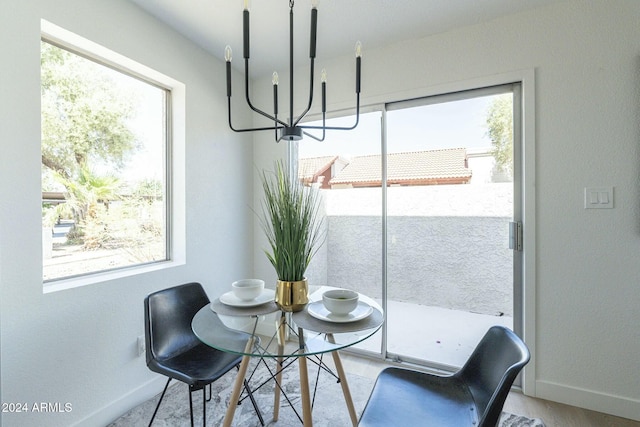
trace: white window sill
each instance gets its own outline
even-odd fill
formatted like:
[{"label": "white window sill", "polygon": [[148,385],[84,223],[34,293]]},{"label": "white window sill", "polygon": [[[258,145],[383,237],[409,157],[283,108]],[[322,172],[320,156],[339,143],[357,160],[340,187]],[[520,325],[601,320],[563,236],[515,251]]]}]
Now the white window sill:
[{"label": "white window sill", "polygon": [[65,279],[56,280],[49,282],[43,284],[43,294],[71,289],[83,286],[110,281],[166,269],[178,267],[186,263],[183,261],[167,261],[139,266],[134,266],[106,272],[101,272]]}]

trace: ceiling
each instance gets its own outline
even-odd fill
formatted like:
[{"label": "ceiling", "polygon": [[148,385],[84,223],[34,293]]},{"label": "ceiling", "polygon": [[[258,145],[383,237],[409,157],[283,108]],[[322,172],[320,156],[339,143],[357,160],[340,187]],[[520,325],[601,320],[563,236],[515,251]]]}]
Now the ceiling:
[{"label": "ceiling", "polygon": [[[363,47],[363,58],[366,58],[366,50],[409,39],[414,39],[485,21],[558,2],[564,0],[320,0],[318,7],[317,67],[321,68],[323,59],[352,54],[356,41],[361,40]],[[179,32],[218,58],[223,58],[225,45],[230,44],[234,50],[233,65],[237,68],[243,68],[242,55],[242,20],[243,0],[130,0]],[[252,0],[250,4],[251,28],[251,73],[253,77],[277,71],[284,72],[288,69],[288,38],[289,0]],[[297,0],[294,6],[295,49],[296,67],[308,58],[310,10],[311,0]]]}]

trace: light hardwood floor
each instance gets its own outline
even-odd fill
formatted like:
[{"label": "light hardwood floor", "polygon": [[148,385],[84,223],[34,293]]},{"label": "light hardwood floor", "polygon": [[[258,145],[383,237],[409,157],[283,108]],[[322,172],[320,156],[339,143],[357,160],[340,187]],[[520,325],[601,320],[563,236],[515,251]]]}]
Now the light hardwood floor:
[{"label": "light hardwood floor", "polygon": [[[640,427],[640,422],[626,419],[558,403],[529,397],[517,392],[511,392],[505,403],[504,410],[516,414],[542,419],[548,427]],[[380,371],[388,365],[383,362],[356,356],[342,352],[341,356],[347,377],[349,373],[375,379]]]}]

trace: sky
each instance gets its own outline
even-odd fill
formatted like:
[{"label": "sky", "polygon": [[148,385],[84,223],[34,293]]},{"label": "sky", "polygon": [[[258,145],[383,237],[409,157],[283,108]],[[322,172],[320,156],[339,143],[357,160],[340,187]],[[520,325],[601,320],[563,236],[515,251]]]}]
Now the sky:
[{"label": "sky", "polygon": [[[481,97],[391,111],[387,112],[388,153],[445,148],[483,148],[492,146],[487,134],[485,121],[487,109],[494,96]],[[299,143],[299,156],[303,158],[338,154],[347,157],[380,153],[381,112],[374,112],[360,115],[358,127],[351,131],[328,131],[325,141],[319,142],[307,137]],[[354,116],[345,118],[333,119],[327,122],[327,125],[340,126],[351,126],[354,122]]]}]

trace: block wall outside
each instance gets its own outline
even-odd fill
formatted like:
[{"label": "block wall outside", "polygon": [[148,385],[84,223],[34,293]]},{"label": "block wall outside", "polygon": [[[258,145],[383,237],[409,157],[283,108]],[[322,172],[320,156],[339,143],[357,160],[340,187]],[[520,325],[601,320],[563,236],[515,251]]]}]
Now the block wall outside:
[{"label": "block wall outside", "polygon": [[[474,312],[483,314],[512,316],[513,281],[512,276],[512,252],[508,247],[508,223],[511,219],[512,184],[493,184],[489,185],[458,185],[427,187],[405,187],[389,188],[388,198],[389,202],[387,226],[388,295],[391,300]],[[311,283],[350,288],[375,297],[381,297],[382,275],[382,246],[381,189],[327,190],[323,192],[326,214],[327,240],[308,270]]]}]

